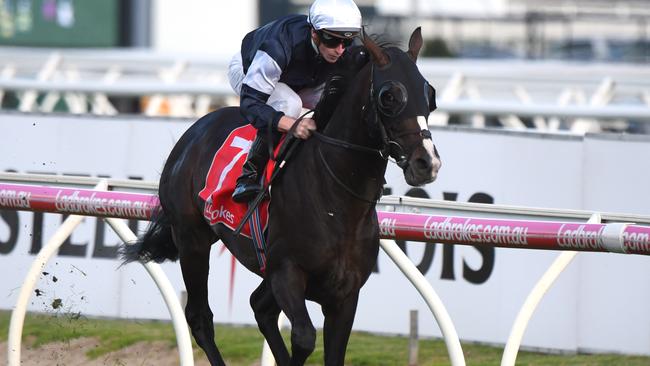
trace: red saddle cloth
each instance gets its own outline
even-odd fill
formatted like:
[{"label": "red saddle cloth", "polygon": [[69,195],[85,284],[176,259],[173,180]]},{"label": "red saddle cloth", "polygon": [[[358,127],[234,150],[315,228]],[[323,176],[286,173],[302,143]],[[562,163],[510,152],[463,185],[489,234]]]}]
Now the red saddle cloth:
[{"label": "red saddle cloth", "polygon": [[[211,226],[220,223],[233,230],[237,227],[247,211],[248,204],[234,202],[231,197],[236,185],[236,180],[240,175],[250,147],[258,131],[251,125],[246,125],[232,131],[223,144],[214,155],[211,166],[206,177],[205,186],[199,193],[199,197],[205,201],[204,216]],[[259,223],[256,219],[254,224],[259,225],[262,233],[266,228],[268,221],[268,200],[264,200],[258,207],[259,213]],[[275,162],[270,159],[266,169],[267,185]],[[240,233],[251,238],[250,224],[245,224]]]}]

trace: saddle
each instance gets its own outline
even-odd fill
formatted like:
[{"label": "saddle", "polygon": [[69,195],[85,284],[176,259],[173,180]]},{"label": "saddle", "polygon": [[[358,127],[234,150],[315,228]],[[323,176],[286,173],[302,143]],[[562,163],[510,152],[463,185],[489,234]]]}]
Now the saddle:
[{"label": "saddle", "polygon": [[[252,125],[248,124],[232,131],[228,137],[215,153],[210,167],[206,176],[205,185],[198,195],[205,203],[203,214],[210,226],[222,224],[235,232],[251,239],[258,259],[261,273],[265,274],[267,248],[266,241],[266,231],[268,224],[268,214],[269,200],[266,194],[261,194],[253,203],[239,203],[232,200],[232,194],[248,153],[257,133],[256,129]],[[275,160],[270,158],[262,178],[266,188],[277,174]],[[281,157],[291,155],[286,150],[287,144],[281,143],[285,140],[284,136],[273,155]],[[289,146],[296,146],[295,142]]]},{"label": "saddle", "polygon": [[[236,228],[247,212],[248,204],[234,202],[231,197],[236,185],[236,181],[240,174],[248,152],[257,132],[253,126],[248,124],[233,130],[215,154],[205,180],[205,185],[198,195],[205,203],[203,214],[210,225],[222,224],[232,230]],[[268,199],[262,201],[258,208],[259,216],[258,224],[261,232],[265,231],[268,221]],[[267,183],[275,164],[274,160],[270,159],[264,177]],[[242,228],[241,234],[252,239],[253,234],[249,224]]]}]

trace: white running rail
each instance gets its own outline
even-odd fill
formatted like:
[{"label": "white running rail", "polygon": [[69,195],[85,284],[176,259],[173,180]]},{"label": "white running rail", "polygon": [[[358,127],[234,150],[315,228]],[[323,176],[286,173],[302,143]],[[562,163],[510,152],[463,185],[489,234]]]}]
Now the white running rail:
[{"label": "white running rail", "polygon": [[[28,303],[40,274],[47,263],[63,243],[81,222],[85,216],[79,215],[70,215],[57,230],[40,251],[29,270],[21,287],[18,299],[12,313],[10,322],[7,346],[8,354],[8,366],[21,366],[21,348],[22,332]],[[159,265],[155,263],[145,263],[144,266],[158,287],[170,312],[176,336],[179,353],[179,364],[183,366],[190,366],[194,365],[192,346],[191,340],[183,310],[175,294],[173,287]],[[136,241],[136,236],[121,219],[105,218],[108,223],[125,243]],[[94,188],[96,190],[106,190],[109,185],[107,179],[100,179]],[[28,181],[46,180],[45,176],[37,176],[24,178]],[[75,178],[71,178],[66,181],[80,181]],[[51,181],[53,177],[49,177]]]},{"label": "white running rail", "polygon": [[[457,238],[449,235],[458,231],[457,220],[495,221],[494,216],[507,216],[510,220],[502,220],[503,225],[524,225],[531,228],[530,237],[537,240],[538,249],[565,250],[548,269],[525,301],[514,324],[503,354],[502,366],[514,365],[525,329],[541,299],[576,254],[567,247],[557,246],[545,230],[558,225],[576,225],[575,220],[583,221],[589,218],[587,224],[593,226],[590,230],[600,230],[604,236],[605,248],[591,248],[598,251],[626,252],[650,255],[649,227],[611,222],[632,222],[650,224],[650,217],[638,215],[614,214],[595,214],[588,211],[540,209],[509,206],[458,203],[402,197],[383,197],[378,206],[378,218],[384,218],[380,225],[382,236],[381,246],[413,284],[427,303],[439,325],[445,340],[452,365],[457,366],[465,363],[458,335],[441,300],[427,281],[393,241],[384,239],[408,238],[417,241],[431,241],[431,234],[443,237],[440,242],[456,242]],[[155,184],[143,182],[111,181],[77,177],[32,176],[9,173],[0,174],[0,187],[9,187],[1,181],[22,182],[42,182],[83,185],[97,185],[96,189],[110,186],[151,191],[155,189]],[[43,265],[78,222],[78,217],[71,216],[41,252],[27,278],[36,277]],[[135,238],[122,221],[108,218],[109,222],[121,238],[128,242]],[[190,358],[181,360],[181,365],[191,364],[191,345],[181,345],[177,328],[184,328],[188,338],[187,327],[183,318],[173,320],[179,340],[179,349],[190,352]],[[19,365],[19,347],[16,355],[16,339],[14,334],[9,341],[10,366]],[[573,219],[571,223],[555,222],[512,220],[512,215],[528,218],[550,218]],[[463,211],[490,218],[485,219],[421,214],[432,211],[456,215]],[[150,195],[106,192],[116,196],[136,197],[149,203],[151,208],[157,205]],[[11,332],[22,331],[23,309],[22,316],[18,312],[12,317]],[[19,301],[24,303],[33,289],[26,280]],[[263,365],[271,364],[270,353],[267,349],[263,354]],[[173,291],[161,290],[167,302],[173,297]],[[636,239],[625,236],[630,233],[644,234]],[[88,190],[78,189],[79,195],[88,194]],[[37,206],[45,207],[42,202],[29,207],[33,210]],[[445,227],[455,225],[452,231],[447,232]],[[482,245],[496,245],[486,240]],[[170,310],[181,308],[168,305]],[[432,231],[434,227],[439,227],[439,232]],[[39,188],[53,190],[49,186]],[[604,220],[611,224],[599,224]],[[54,209],[40,208],[49,212]],[[509,246],[503,243],[495,246]],[[426,232],[430,240],[425,240]],[[18,333],[18,347],[20,337]]]}]

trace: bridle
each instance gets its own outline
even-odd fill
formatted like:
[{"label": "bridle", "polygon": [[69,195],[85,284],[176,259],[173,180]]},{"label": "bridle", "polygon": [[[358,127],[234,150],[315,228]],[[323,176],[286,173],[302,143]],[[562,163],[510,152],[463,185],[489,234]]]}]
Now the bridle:
[{"label": "bridle", "polygon": [[[373,107],[374,117],[374,124],[377,125],[380,132],[383,146],[382,150],[387,160],[389,155],[395,159],[395,163],[403,170],[408,166],[408,158],[403,147],[396,139],[407,135],[418,134],[424,139],[432,139],[431,132],[427,129],[421,129],[414,131],[405,131],[391,137],[386,130],[385,123],[381,120],[380,115],[386,118],[394,118],[400,115],[406,107],[408,99],[408,95],[406,89],[401,82],[395,81],[389,79],[380,84],[376,99],[374,94],[375,76],[374,64],[371,65],[370,88],[370,103]],[[400,107],[396,110],[391,110],[382,106],[382,95],[388,91],[392,87],[396,87],[402,91],[402,99],[400,102]]]},{"label": "bridle", "polygon": [[[397,138],[412,134],[418,134],[424,139],[432,139],[431,132],[427,129],[419,129],[416,131],[404,131],[394,136],[390,136],[380,117],[391,118],[395,118],[401,113],[406,105],[407,97],[406,90],[400,82],[389,80],[384,81],[377,92],[377,97],[375,97],[375,65],[371,63],[369,95],[369,105],[374,118],[372,122],[379,130],[382,146],[378,149],[351,143],[346,141],[327,136],[317,131],[313,132],[315,137],[321,142],[348,150],[352,150],[376,156],[386,161],[392,156],[396,163],[401,169],[405,169],[408,165],[408,158],[402,145],[395,139]],[[381,103],[382,93],[387,91],[390,87],[397,85],[404,91],[404,98],[401,108],[395,113],[391,113],[387,108],[382,108]],[[349,193],[356,198],[369,203],[375,203],[381,197],[381,189],[377,194],[375,198],[371,200],[365,198],[356,193],[338,178],[327,162],[319,146],[318,148],[319,156],[326,169],[333,179]]]},{"label": "bridle", "polygon": [[[377,94],[380,98],[375,98],[375,92],[374,88],[375,82],[374,78],[375,74],[374,70],[375,65],[371,64],[369,93],[369,104],[372,109],[374,120],[373,122],[377,127],[380,133],[382,143],[382,147],[377,149],[355,144],[342,140],[330,137],[314,130],[315,136],[321,141],[325,143],[343,148],[375,155],[385,160],[390,157],[394,158],[397,165],[404,170],[408,165],[408,159],[402,146],[394,139],[413,134],[418,134],[424,139],[432,139],[432,135],[428,129],[422,129],[415,131],[405,131],[390,137],[385,127],[380,118],[380,115],[389,118],[397,117],[403,108],[396,113],[389,113],[387,110],[380,108],[378,100],[381,100],[381,94],[391,85],[402,85],[401,83],[390,80],[385,81],[381,86]],[[407,104],[405,99],[403,105]],[[404,91],[406,90],[401,86]]]},{"label": "bridle", "polygon": [[[374,69],[374,64],[371,64],[371,73],[369,93],[369,104],[373,109],[373,114],[375,118],[374,123],[380,126],[380,132],[382,140],[382,146],[380,149],[372,148],[348,142],[344,140],[333,138],[325,135],[317,131],[314,131],[315,136],[321,141],[330,145],[337,146],[345,149],[357,151],[377,156],[384,160],[388,160],[390,154],[390,150],[389,146],[393,143],[398,146],[400,146],[398,143],[389,139],[385,130],[379,120],[378,115],[379,111],[374,101],[373,79]],[[366,106],[361,107],[365,110]]]}]

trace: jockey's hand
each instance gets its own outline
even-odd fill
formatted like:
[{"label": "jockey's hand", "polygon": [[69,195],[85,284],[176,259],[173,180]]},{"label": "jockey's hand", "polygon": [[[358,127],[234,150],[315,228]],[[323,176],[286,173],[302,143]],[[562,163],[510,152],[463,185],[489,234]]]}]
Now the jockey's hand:
[{"label": "jockey's hand", "polygon": [[316,130],[316,123],[314,119],[308,118],[303,118],[298,124],[295,129],[293,133],[294,137],[296,137],[305,140],[309,138],[314,130]]}]

